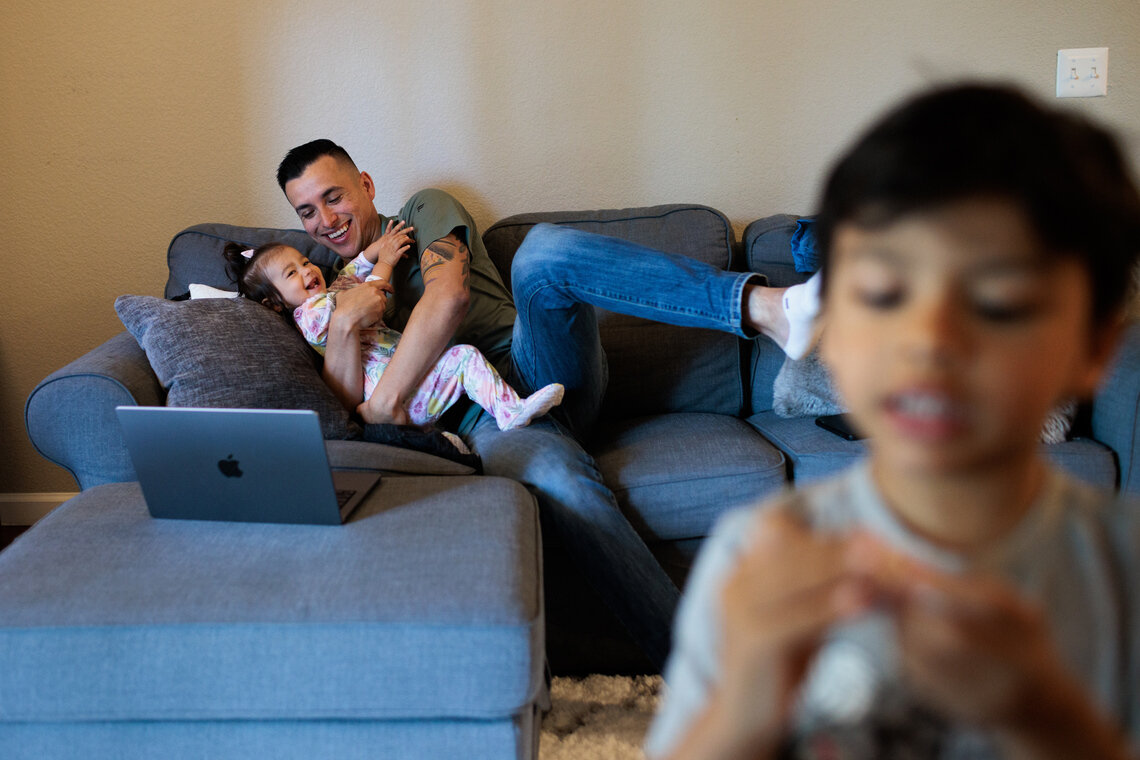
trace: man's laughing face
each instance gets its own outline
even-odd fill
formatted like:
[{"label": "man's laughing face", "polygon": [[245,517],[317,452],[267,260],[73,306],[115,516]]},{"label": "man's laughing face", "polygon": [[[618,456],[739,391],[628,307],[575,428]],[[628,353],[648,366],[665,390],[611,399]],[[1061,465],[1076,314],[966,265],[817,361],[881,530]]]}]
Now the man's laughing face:
[{"label": "man's laughing face", "polygon": [[374,208],[375,187],[369,175],[358,171],[351,164],[326,155],[311,163],[300,176],[286,183],[285,194],[301,221],[305,230],[313,239],[332,250],[345,259],[353,258],[379,237],[381,232],[379,216]]}]

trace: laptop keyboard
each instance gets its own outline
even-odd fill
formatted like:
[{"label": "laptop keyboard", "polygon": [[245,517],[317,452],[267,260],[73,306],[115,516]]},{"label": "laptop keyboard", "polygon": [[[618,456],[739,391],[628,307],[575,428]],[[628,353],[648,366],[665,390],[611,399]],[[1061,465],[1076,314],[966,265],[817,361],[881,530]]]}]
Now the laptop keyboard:
[{"label": "laptop keyboard", "polygon": [[337,489],[336,494],[337,502],[339,507],[343,508],[352,497],[356,494],[356,490],[350,489]]}]

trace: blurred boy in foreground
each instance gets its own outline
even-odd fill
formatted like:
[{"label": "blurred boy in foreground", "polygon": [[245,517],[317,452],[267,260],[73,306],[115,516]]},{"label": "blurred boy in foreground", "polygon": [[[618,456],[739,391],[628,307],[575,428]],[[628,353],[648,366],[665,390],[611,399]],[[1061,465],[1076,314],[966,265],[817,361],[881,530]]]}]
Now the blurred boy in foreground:
[{"label": "blurred boy in foreground", "polygon": [[841,159],[826,185],[816,228],[824,261],[821,351],[856,424],[868,437],[869,458],[851,471],[725,518],[703,549],[678,614],[675,645],[666,674],[668,694],[646,742],[651,758],[956,758],[960,757],[1129,758],[1140,732],[1140,512],[1112,494],[1094,491],[1049,468],[1036,440],[1044,418],[1060,400],[1089,397],[1113,354],[1140,244],[1140,199],[1115,142],[1103,130],[999,87],[961,86],[921,95],[881,120]]}]

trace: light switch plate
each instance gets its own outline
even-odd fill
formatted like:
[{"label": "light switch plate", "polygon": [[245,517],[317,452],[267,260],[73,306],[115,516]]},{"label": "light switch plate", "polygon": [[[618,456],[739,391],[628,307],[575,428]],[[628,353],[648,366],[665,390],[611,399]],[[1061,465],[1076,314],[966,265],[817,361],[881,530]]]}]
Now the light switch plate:
[{"label": "light switch plate", "polygon": [[1108,64],[1108,47],[1095,48],[1065,49],[1058,51],[1057,62],[1056,97],[1061,98],[1088,97],[1106,96],[1107,92]]}]

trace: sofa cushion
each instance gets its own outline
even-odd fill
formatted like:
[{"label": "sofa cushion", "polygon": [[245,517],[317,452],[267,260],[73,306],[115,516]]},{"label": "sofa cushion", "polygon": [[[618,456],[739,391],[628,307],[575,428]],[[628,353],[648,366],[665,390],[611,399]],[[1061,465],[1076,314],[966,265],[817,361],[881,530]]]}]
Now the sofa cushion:
[{"label": "sofa cushion", "polygon": [[837,473],[851,465],[865,454],[865,445],[860,441],[848,441],[816,425],[813,417],[785,418],[770,410],[750,416],[746,421],[786,456],[791,476],[798,485]]},{"label": "sofa cushion", "polygon": [[540,223],[564,225],[598,234],[621,238],[655,249],[688,256],[726,271],[730,267],[734,234],[731,225],[722,213],[701,205],[672,204],[650,207],[585,211],[541,212],[514,215],[499,221],[485,231],[483,239],[489,255],[500,271],[508,288],[511,281],[511,262],[515,253],[533,226]]},{"label": "sofa cushion", "polygon": [[88,489],[49,514],[0,555],[0,721],[158,721],[494,719],[528,710],[542,690],[543,616],[537,511],[530,493],[512,480],[485,477],[385,478],[344,526],[300,526],[151,519],[136,484],[112,484]]},{"label": "sofa cushion", "polygon": [[590,449],[606,484],[611,487],[624,513],[647,541],[676,540],[707,536],[716,519],[727,510],[758,500],[786,485],[785,457],[740,419],[723,415],[696,413],[679,413],[640,418],[603,425],[597,438],[600,443]]},{"label": "sofa cushion", "polygon": [[236,290],[236,285],[229,276],[222,251],[227,242],[234,242],[251,247],[256,247],[269,242],[278,241],[295,248],[323,269],[327,282],[332,282],[333,269],[340,266],[340,257],[330,250],[316,243],[303,230],[247,227],[227,224],[211,223],[192,226],[180,232],[172,240],[167,251],[168,279],[165,289],[165,297],[172,298],[188,293],[192,283],[205,285],[225,290]]},{"label": "sofa cushion", "polygon": [[40,455],[70,471],[81,490],[104,483],[137,480],[116,416],[115,407],[119,405],[161,405],[165,394],[142,349],[128,332],[123,331],[49,375],[34,388],[25,405],[25,422],[29,439]]},{"label": "sofa cushion", "polygon": [[406,475],[464,475],[477,474],[476,469],[463,458],[449,459],[422,451],[394,445],[362,440],[327,440],[326,445],[330,466],[335,469],[369,470]]},{"label": "sofa cushion", "polygon": [[1118,454],[1120,463],[1119,485],[1123,492],[1140,496],[1140,467],[1136,463],[1135,451],[1140,450],[1140,416],[1138,410],[1140,393],[1140,302],[1135,301],[1133,312],[1116,355],[1096,394],[1091,417],[1091,437],[1104,443]]},{"label": "sofa cushion", "polygon": [[38,760],[68,758],[87,760],[240,760],[271,758],[275,760],[311,760],[316,757],[346,760],[462,758],[466,760],[528,760],[538,757],[538,710],[511,719],[478,721],[443,718],[437,720],[387,721],[308,720],[300,721],[172,721],[37,723],[0,724],[0,744],[5,750],[5,760]]},{"label": "sofa cushion", "polygon": [[811,275],[797,271],[792,248],[792,239],[797,229],[797,215],[779,214],[755,220],[746,226],[742,236],[744,255],[744,265],[747,270],[766,274],[771,287],[785,287],[805,281]]},{"label": "sofa cushion", "polygon": [[[625,418],[664,412],[708,412],[739,415],[744,403],[744,390],[741,378],[741,341],[726,333],[667,325],[598,309],[598,324],[610,371],[610,381],[602,412],[603,416]],[[658,250],[684,255],[724,270],[730,269],[734,239],[732,226],[721,212],[698,205],[667,205],[655,207],[597,211],[532,213],[508,217],[491,226],[483,235],[485,247],[507,283],[511,281],[511,260],[530,229],[539,222],[555,224],[624,239]]]},{"label": "sofa cushion", "polygon": [[[773,411],[754,414],[747,421],[787,457],[792,476],[798,485],[833,475],[853,464],[867,453],[864,441],[848,441],[815,425],[813,417],[783,418]],[[1088,439],[1074,439],[1054,444],[1042,444],[1042,453],[1052,462],[1075,477],[1099,487],[1115,488],[1117,469],[1115,456],[1109,448],[1098,442]]]},{"label": "sofa cushion", "polygon": [[1042,444],[1042,449],[1046,457],[1054,464],[1074,477],[1101,488],[1112,489],[1117,488],[1117,458],[1113,451],[1100,442],[1086,438],[1076,438],[1059,443],[1053,444]]},{"label": "sofa cushion", "polygon": [[120,296],[115,305],[121,320],[147,354],[148,360],[168,394],[166,402],[169,406],[311,409],[319,414],[324,437],[344,439],[356,432],[356,425],[317,372],[317,357],[296,328],[265,306],[242,299],[217,299],[186,301],[169,301],[150,296]]},{"label": "sofa cushion", "polygon": [[[829,368],[822,360],[818,351],[814,350],[798,361],[787,356],[776,378],[773,389],[772,410],[781,417],[813,417],[845,413],[847,409],[834,384]],[[1046,418],[1040,434],[1040,440],[1045,443],[1058,443],[1067,439],[1072,429],[1078,409],[1076,402],[1070,401],[1054,408]]]}]

